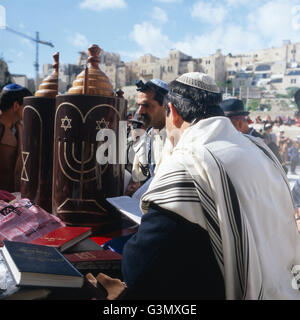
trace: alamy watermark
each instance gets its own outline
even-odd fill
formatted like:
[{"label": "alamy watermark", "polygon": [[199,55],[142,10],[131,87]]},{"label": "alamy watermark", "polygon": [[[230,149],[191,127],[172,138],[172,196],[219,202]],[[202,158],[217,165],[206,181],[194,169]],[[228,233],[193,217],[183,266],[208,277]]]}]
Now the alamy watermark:
[{"label": "alamy watermark", "polygon": [[[161,153],[163,151],[156,148],[161,148],[166,138],[166,130],[153,130],[150,134],[142,129],[132,129],[127,136],[127,121],[119,121],[119,130],[115,131],[110,129],[102,129],[97,133],[96,140],[98,144],[96,155],[97,164],[104,165],[108,164],[113,165],[133,164],[136,152],[134,146],[137,142],[139,145],[137,149],[141,150],[143,154],[142,159],[143,165],[147,164],[151,158],[151,164],[157,164],[159,158],[155,157],[155,153],[157,152]],[[174,130],[167,136],[175,146],[179,140],[180,136],[179,130]],[[159,139],[163,143],[156,143]]]},{"label": "alamy watermark", "polygon": [[0,29],[5,29],[6,27],[6,10],[4,6],[0,5]]},{"label": "alamy watermark", "polygon": [[[160,139],[164,140],[165,131],[155,131],[149,136],[146,131],[142,129],[132,129],[127,136],[127,121],[119,121],[118,132],[110,129],[102,129],[97,133],[96,140],[98,144],[96,155],[96,159],[99,165],[103,165],[108,164],[112,165],[119,164],[133,164],[135,151],[134,150],[134,144],[137,142],[141,143],[144,146],[142,147],[147,154],[146,158],[148,158],[148,152],[152,152],[150,158],[154,160],[154,145],[156,139]],[[128,143],[131,138],[132,143]]]}]

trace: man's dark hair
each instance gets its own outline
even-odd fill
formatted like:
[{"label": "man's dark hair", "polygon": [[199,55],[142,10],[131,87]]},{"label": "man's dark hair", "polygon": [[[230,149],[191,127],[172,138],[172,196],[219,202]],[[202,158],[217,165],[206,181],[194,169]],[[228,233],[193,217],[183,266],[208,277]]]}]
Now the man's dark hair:
[{"label": "man's dark hair", "polygon": [[168,116],[170,112],[168,105],[169,101],[176,109],[178,113],[182,118],[186,122],[190,123],[196,120],[204,119],[217,116],[225,116],[223,111],[220,106],[220,104],[222,101],[222,95],[219,93],[215,93],[192,87],[176,81],[174,81],[169,84],[169,93],[165,97],[164,102],[164,106],[167,111]]},{"label": "man's dark hair", "polygon": [[137,88],[138,87],[137,91],[145,93],[148,92],[153,92],[155,93],[154,100],[156,100],[160,106],[163,106],[163,103],[166,92],[161,88],[150,81],[146,82],[146,84],[145,84],[141,81],[137,81],[136,84]]},{"label": "man's dark hair", "polygon": [[4,112],[8,110],[12,107],[15,102],[18,102],[21,106],[23,103],[23,98],[28,96],[32,96],[32,93],[26,88],[22,88],[24,89],[16,91],[2,90],[2,91],[0,95],[0,109],[3,113]]}]

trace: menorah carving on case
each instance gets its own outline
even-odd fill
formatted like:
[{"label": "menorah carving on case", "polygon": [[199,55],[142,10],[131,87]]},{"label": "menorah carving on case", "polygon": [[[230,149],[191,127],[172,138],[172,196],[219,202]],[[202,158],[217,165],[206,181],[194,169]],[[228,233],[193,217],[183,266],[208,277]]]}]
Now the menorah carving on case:
[{"label": "menorah carving on case", "polygon": [[[53,213],[60,217],[66,224],[73,225],[98,227],[110,223],[117,218],[109,212],[105,198],[122,195],[124,187],[124,164],[108,164],[102,165],[98,163],[96,157],[97,149],[101,143],[96,140],[97,134],[101,129],[110,129],[114,131],[118,140],[120,121],[125,120],[127,103],[124,98],[113,93],[111,84],[105,74],[98,69],[100,48],[95,45],[89,48],[90,57],[88,61],[90,65],[78,76],[68,94],[57,96],[56,101],[54,144],[53,194],[52,201]],[[117,141],[117,153],[121,152]]]}]

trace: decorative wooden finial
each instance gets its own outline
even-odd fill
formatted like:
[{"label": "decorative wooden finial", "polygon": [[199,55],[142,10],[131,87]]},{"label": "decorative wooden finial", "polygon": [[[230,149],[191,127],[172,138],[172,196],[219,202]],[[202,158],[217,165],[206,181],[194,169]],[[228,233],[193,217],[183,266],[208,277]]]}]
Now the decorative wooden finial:
[{"label": "decorative wooden finial", "polygon": [[88,60],[87,60],[90,65],[90,69],[91,68],[99,69],[100,57],[99,57],[101,52],[101,48],[98,47],[100,46],[94,45],[93,45],[89,47],[88,50],[90,56],[89,56]]},{"label": "decorative wooden finial", "polygon": [[59,52],[57,52],[53,55],[54,63],[52,66],[54,70],[54,73],[58,75],[59,67]]},{"label": "decorative wooden finial", "polygon": [[101,71],[99,67],[100,59],[99,54],[100,56],[101,50],[98,45],[93,45],[88,48],[89,55],[87,69],[83,70],[77,77],[73,84],[72,88],[69,89],[68,94],[85,94],[92,95],[109,96],[113,96],[113,87],[108,77]]},{"label": "decorative wooden finial", "polygon": [[124,90],[123,92],[120,88],[116,93],[117,97],[122,98],[124,98]]},{"label": "decorative wooden finial", "polygon": [[59,54],[57,51],[53,56],[54,62],[52,66],[53,68],[53,73],[42,81],[41,86],[40,84],[39,89],[35,94],[35,96],[40,97],[51,98],[55,98],[58,94],[58,84],[59,64]]},{"label": "decorative wooden finial", "polygon": [[87,66],[86,66],[85,70],[84,79],[84,90],[83,94],[86,95],[90,94],[89,93],[89,86],[88,88],[89,80],[88,81],[89,70]]}]

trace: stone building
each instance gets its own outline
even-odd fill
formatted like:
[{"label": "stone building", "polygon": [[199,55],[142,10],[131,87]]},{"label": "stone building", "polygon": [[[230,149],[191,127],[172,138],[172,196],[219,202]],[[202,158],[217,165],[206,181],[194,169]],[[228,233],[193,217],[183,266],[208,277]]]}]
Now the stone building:
[{"label": "stone building", "polygon": [[145,82],[154,78],[158,78],[160,77],[156,76],[160,74],[160,67],[159,65],[160,59],[150,54],[147,54],[137,59],[127,63],[126,64],[128,68],[128,72],[129,74],[128,79],[128,83],[126,84],[130,85],[134,84],[136,80],[142,80]]},{"label": "stone building", "polygon": [[[300,43],[292,43],[288,40],[282,42],[282,46],[277,48],[270,48],[242,55],[233,56],[230,54],[226,57],[227,79],[232,81],[237,86],[243,86],[260,88],[264,90],[276,93],[286,94],[287,89],[295,87],[300,87],[299,71],[300,67]],[[242,78],[247,79],[246,81],[242,81]]]},{"label": "stone building", "polygon": [[[256,95],[260,91],[275,91],[281,93],[285,93],[286,89],[292,87],[300,86],[299,72],[300,66],[300,43],[292,43],[289,41],[284,41],[281,47],[275,48],[270,48],[238,55],[229,54],[225,57],[219,49],[215,54],[204,57],[194,58],[177,50],[171,50],[167,56],[161,59],[150,54],[145,55],[129,62],[122,62],[119,54],[102,51],[101,56],[100,68],[107,75],[111,81],[115,90],[120,88],[124,89],[135,85],[136,80],[142,80],[145,82],[154,78],[158,78],[168,82],[175,80],[179,76],[188,72],[202,72],[206,73],[216,80],[220,85],[226,87],[226,83],[230,82],[234,92],[243,88],[247,88]],[[88,53],[84,51],[80,53],[76,64],[60,65],[60,93],[69,88],[76,77],[83,69],[86,64]],[[45,65],[43,77],[51,72],[52,65]]]},{"label": "stone building", "polygon": [[[65,93],[71,87],[73,82],[76,78],[78,74],[82,72],[83,68],[83,65],[73,64],[60,64],[59,67],[59,92],[61,93]],[[44,79],[45,78],[53,72],[53,69],[52,64],[44,64],[43,67],[43,73],[44,74],[40,75],[40,79]]]},{"label": "stone building", "polygon": [[227,72],[226,63],[226,58],[222,55],[221,50],[217,50],[216,54],[206,57],[200,59],[203,72],[207,74],[213,78],[217,82],[222,82],[226,80],[226,70]]}]

